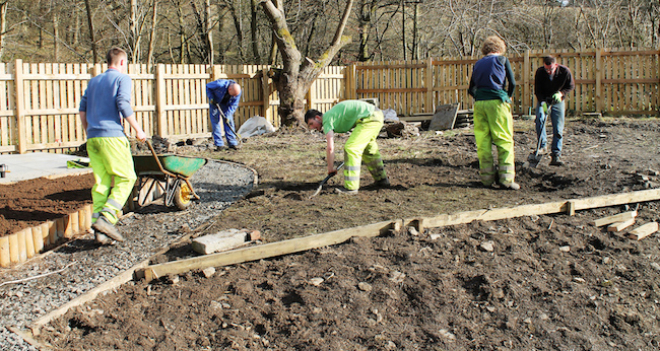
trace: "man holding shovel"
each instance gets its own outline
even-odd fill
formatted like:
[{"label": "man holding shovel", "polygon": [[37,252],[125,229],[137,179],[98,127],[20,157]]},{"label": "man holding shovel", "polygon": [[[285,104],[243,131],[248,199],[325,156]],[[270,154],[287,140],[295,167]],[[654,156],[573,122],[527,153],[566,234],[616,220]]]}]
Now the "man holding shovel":
[{"label": "man holding shovel", "polygon": [[348,195],[358,194],[361,164],[363,160],[375,181],[376,185],[385,187],[390,185],[376,141],[384,122],[384,114],[374,106],[366,102],[357,100],[348,100],[339,103],[324,114],[311,108],[305,115],[305,121],[310,129],[325,132],[327,141],[326,156],[329,176],[337,172],[334,166],[334,133],[344,133],[354,130],[344,145],[344,187],[335,189],[338,193]]},{"label": "man holding shovel", "polygon": [[[206,85],[207,95],[210,104],[209,113],[213,129],[212,133],[216,152],[228,149],[226,148],[237,150],[240,146],[234,127],[233,115],[237,109],[239,105],[241,93],[241,86],[233,80],[219,79]],[[225,146],[222,136],[222,129],[224,129],[224,133],[227,140],[227,146]]]},{"label": "man holding shovel", "polygon": [[[535,95],[537,99],[536,112],[536,132],[539,139],[539,146],[541,151],[547,149],[547,138],[545,126],[545,121],[549,113],[553,130],[553,138],[551,146],[551,160],[550,165],[559,166],[564,164],[561,158],[565,108],[565,99],[566,95],[575,88],[574,79],[570,70],[565,66],[557,64],[554,56],[547,56],[543,58],[543,67],[538,68],[535,74]],[[544,102],[550,107],[546,113],[542,105]]]}]

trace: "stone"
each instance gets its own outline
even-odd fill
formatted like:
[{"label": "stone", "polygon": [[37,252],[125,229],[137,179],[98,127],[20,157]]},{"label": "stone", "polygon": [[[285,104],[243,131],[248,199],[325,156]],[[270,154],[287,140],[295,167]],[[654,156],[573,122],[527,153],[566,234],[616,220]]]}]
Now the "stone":
[{"label": "stone", "polygon": [[492,252],[494,249],[494,243],[491,241],[485,241],[480,244],[480,248],[484,251],[488,252]]},{"label": "stone", "polygon": [[358,282],[358,288],[363,291],[368,292],[372,290],[372,286],[368,283],[364,282],[360,282],[359,284]]},{"label": "stone", "polygon": [[203,236],[193,239],[192,243],[192,247],[195,252],[205,255],[217,252],[226,251],[243,245],[247,242],[248,234],[245,230],[229,229],[217,233]]},{"label": "stone", "polygon": [[215,273],[216,271],[214,267],[209,267],[202,270],[202,275],[203,273],[204,277],[208,278],[212,277]]}]

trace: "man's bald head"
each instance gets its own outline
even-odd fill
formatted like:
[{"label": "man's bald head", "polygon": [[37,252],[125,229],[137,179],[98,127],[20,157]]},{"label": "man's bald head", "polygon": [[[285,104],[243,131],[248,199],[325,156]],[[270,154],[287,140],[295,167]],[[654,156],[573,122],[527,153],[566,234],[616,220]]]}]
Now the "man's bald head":
[{"label": "man's bald head", "polygon": [[237,83],[232,83],[228,88],[228,93],[232,96],[236,96],[240,94],[241,92],[241,88],[239,84]]}]

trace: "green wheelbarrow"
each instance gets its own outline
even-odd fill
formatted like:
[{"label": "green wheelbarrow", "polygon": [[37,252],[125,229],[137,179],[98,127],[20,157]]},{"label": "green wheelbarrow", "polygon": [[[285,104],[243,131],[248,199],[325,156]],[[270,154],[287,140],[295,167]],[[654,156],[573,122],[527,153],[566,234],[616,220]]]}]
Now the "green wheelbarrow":
[{"label": "green wheelbarrow", "polygon": [[137,191],[137,205],[144,207],[164,197],[164,205],[168,207],[176,206],[179,210],[185,210],[190,206],[192,199],[200,200],[199,196],[195,193],[189,178],[209,161],[204,158],[191,157],[172,154],[156,154],[150,142],[146,141],[153,155],[133,155],[134,166],[137,177],[136,185]]}]

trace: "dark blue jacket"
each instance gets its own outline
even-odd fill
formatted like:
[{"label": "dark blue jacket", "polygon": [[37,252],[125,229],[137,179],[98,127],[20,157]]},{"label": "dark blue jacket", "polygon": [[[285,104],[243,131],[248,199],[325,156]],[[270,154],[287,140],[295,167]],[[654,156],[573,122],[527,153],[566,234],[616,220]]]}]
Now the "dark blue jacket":
[{"label": "dark blue jacket", "polygon": [[[499,55],[487,55],[475,63],[469,86],[468,93],[474,97],[476,101],[483,100],[501,99],[502,101],[509,102],[516,86],[514,75],[509,61],[506,57]],[[508,80],[508,86],[505,92],[504,87]]]}]

